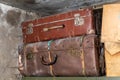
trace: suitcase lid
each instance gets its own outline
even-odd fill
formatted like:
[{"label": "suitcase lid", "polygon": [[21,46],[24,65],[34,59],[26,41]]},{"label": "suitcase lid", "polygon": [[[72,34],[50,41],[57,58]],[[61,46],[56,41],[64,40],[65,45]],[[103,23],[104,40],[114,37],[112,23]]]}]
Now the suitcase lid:
[{"label": "suitcase lid", "polygon": [[120,28],[120,4],[111,4],[109,5],[104,5],[103,8],[103,15],[102,26],[102,30],[101,41],[104,42],[120,42],[120,30],[119,32]]},{"label": "suitcase lid", "polygon": [[74,20],[75,15],[72,14],[77,14],[75,13],[80,14],[81,17],[84,17],[91,16],[90,12],[91,13],[93,9],[93,8],[90,7],[90,8],[81,9],[73,10],[66,12],[61,13],[53,15],[47,16],[32,20],[29,20],[22,22],[22,26],[23,30],[25,27],[26,29],[28,25],[32,23],[33,28],[35,26],[39,26],[47,24],[56,23],[54,22],[59,22],[66,19],[67,20],[72,19],[73,18]]},{"label": "suitcase lid", "polygon": [[67,38],[56,40],[51,40],[42,42],[30,43],[25,46],[27,50],[31,50],[28,52],[37,52],[41,51],[45,52],[49,50],[52,51],[61,51],[73,49],[80,49],[80,44],[82,48],[82,45],[83,41],[82,43],[83,36],[78,36],[80,37],[75,37]]},{"label": "suitcase lid", "polygon": [[47,41],[52,39],[53,40],[64,38],[71,36],[80,36],[86,34],[94,33],[93,16],[93,10],[91,8],[87,8],[85,9],[81,9],[68,12],[59,14],[46,17],[45,17],[38,19],[30,21],[23,22],[22,24],[23,40],[24,43],[30,43],[42,41]]},{"label": "suitcase lid", "polygon": [[[52,51],[57,51],[72,50],[77,50],[84,49],[82,48],[87,46],[88,48],[89,42],[87,42],[93,40],[96,36],[93,34],[90,35],[88,35],[73,37],[67,38],[56,40],[45,41],[43,42],[30,43],[26,45],[25,46],[26,50],[29,50],[29,52],[36,52],[34,53],[41,51],[45,52],[49,50]],[[93,44],[92,42],[91,44]]]}]

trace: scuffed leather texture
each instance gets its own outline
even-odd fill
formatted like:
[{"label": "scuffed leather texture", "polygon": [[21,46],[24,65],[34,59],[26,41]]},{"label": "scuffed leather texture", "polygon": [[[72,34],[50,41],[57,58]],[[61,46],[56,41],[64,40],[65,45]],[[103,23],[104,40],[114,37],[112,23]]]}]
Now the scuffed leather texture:
[{"label": "scuffed leather texture", "polygon": [[[23,42],[26,43],[32,43],[42,41],[52,40],[59,39],[67,37],[80,36],[85,34],[89,34],[94,33],[94,27],[93,23],[94,25],[93,16],[93,10],[91,8],[87,8],[85,9],[79,9],[77,10],[64,13],[51,16],[45,17],[38,19],[33,20],[31,21],[27,21],[23,22],[21,26],[22,26],[23,38]],[[63,26],[63,28],[56,28],[53,27],[60,27],[58,26]],[[52,29],[50,28],[55,28],[53,29]]]},{"label": "scuffed leather texture", "polygon": [[[48,45],[48,41],[42,42],[33,43],[25,45],[24,44],[24,48],[19,48],[19,55],[21,55],[21,64],[23,64],[23,69],[19,71],[25,76],[60,76],[98,76],[99,74],[99,65],[98,56],[99,54],[97,46],[97,37],[93,34],[89,35],[87,35],[75,37],[71,37],[63,39],[56,40],[51,42],[50,46],[49,46]],[[52,61],[54,61],[56,56],[57,56],[56,60],[57,61],[50,65],[46,65],[42,63],[42,59],[40,58],[44,57],[44,62],[49,63],[50,63],[49,57],[49,53],[50,51],[51,56],[50,56]],[[52,67],[52,71],[53,75],[51,75],[50,68],[51,65]],[[83,65],[83,61],[84,63],[84,68]],[[83,72],[83,68],[84,70],[84,75]],[[49,50],[48,51],[48,46],[49,48]],[[83,50],[83,53],[82,52]],[[83,55],[83,58],[82,56]]]}]

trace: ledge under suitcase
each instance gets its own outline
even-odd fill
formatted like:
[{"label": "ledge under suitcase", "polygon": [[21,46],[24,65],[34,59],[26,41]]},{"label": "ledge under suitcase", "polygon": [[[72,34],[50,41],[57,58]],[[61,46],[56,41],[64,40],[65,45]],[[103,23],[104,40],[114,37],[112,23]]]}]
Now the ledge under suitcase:
[{"label": "ledge under suitcase", "polygon": [[22,75],[27,76],[99,76],[99,63],[98,54],[99,56],[98,48],[97,39],[96,35],[92,34],[93,35],[87,35],[83,36],[73,37],[51,41],[42,42],[32,43],[22,46],[24,47],[19,48],[19,69]]}]

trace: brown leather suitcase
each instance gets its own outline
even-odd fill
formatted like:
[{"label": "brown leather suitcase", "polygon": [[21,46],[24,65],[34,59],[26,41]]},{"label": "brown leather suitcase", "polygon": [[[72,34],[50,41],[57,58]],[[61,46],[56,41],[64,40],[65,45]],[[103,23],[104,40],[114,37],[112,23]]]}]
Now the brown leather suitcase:
[{"label": "brown leather suitcase", "polygon": [[23,38],[23,42],[25,43],[29,43],[42,41],[47,40],[63,38],[73,36],[79,36],[85,34],[89,34],[94,32],[93,29],[94,31],[93,22],[93,13],[92,9],[86,8],[88,9],[82,9],[69,12],[55,15],[51,16],[45,17],[31,21],[27,21],[22,23]]},{"label": "brown leather suitcase", "polygon": [[98,57],[99,53],[98,48],[98,43],[97,36],[93,34],[89,35],[87,35],[75,37],[70,37],[68,38],[51,41],[39,42],[35,43],[31,43],[23,46],[24,47],[19,48],[19,69],[22,75],[23,74],[25,76],[98,76],[99,74],[99,61]]}]

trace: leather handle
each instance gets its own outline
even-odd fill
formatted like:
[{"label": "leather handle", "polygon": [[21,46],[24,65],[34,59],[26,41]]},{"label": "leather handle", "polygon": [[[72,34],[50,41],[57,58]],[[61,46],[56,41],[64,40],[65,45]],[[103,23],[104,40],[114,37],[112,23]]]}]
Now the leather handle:
[{"label": "leather handle", "polygon": [[64,25],[60,25],[62,26],[55,26],[48,28],[43,28],[43,30],[44,32],[55,29],[64,28]]},{"label": "leather handle", "polygon": [[45,65],[52,65],[56,63],[58,56],[56,54],[53,60],[54,61],[49,62],[45,61],[45,57],[43,56],[42,55],[41,62],[44,66]]}]

